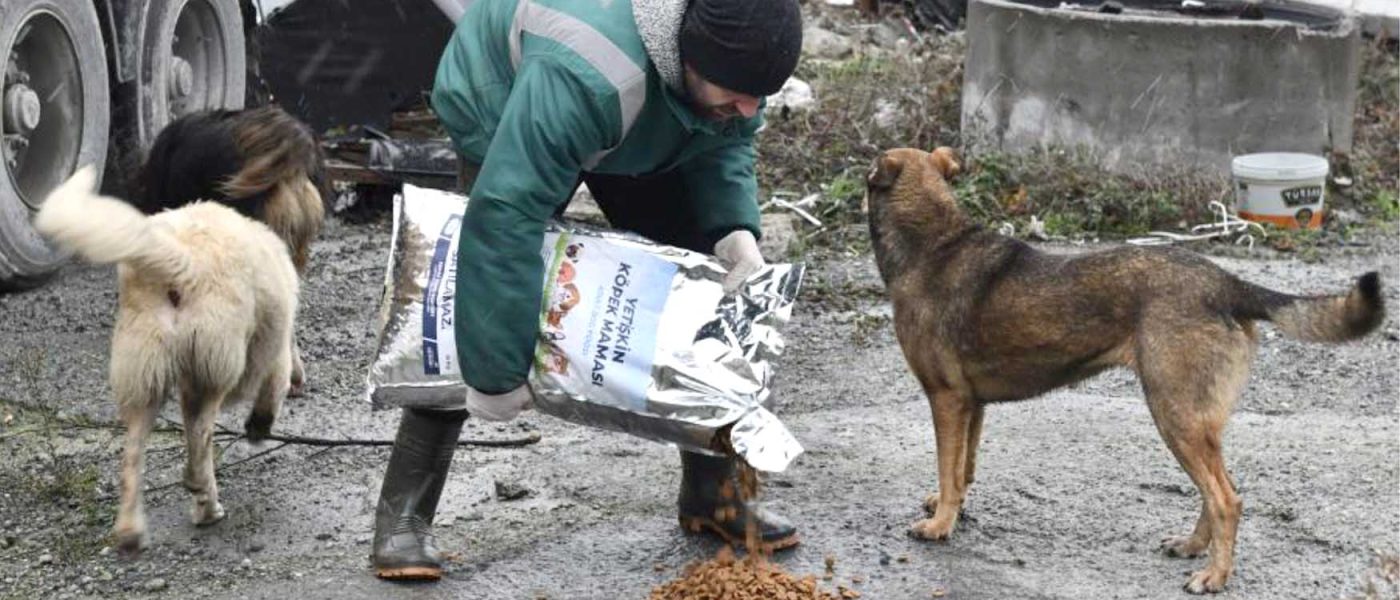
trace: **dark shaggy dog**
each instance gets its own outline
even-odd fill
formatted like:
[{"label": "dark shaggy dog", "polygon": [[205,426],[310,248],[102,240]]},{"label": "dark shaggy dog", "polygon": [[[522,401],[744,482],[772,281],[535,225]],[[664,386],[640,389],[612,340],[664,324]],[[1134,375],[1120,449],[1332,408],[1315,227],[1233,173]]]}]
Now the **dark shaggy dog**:
[{"label": "dark shaggy dog", "polygon": [[142,166],[131,194],[131,202],[147,215],[179,207],[198,200],[212,200],[229,206],[246,216],[265,223],[287,243],[299,272],[304,274],[310,244],[320,230],[324,214],[324,156],[310,128],[277,107],[264,107],[245,110],[218,110],[193,113],[177,119],[161,131]]}]

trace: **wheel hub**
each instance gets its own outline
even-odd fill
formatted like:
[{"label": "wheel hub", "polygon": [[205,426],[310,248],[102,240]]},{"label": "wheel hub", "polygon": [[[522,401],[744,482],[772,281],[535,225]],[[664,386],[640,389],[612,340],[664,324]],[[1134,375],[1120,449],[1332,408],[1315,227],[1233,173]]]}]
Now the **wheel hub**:
[{"label": "wheel hub", "polygon": [[37,208],[47,194],[75,168],[82,152],[86,105],[85,94],[94,92],[85,89],[84,73],[88,68],[101,69],[103,64],[86,65],[79,61],[77,38],[57,12],[42,9],[23,16],[17,34],[0,53],[4,68],[3,85],[0,91],[0,157],[4,162],[3,170],[22,202],[31,208]]},{"label": "wheel hub", "polygon": [[171,68],[168,93],[170,99],[175,100],[183,99],[192,93],[194,89],[194,73],[193,68],[189,62],[177,55],[171,58]]},{"label": "wheel hub", "polygon": [[25,84],[12,85],[5,95],[3,101],[3,121],[5,133],[16,134],[27,136],[35,131],[39,126],[42,113],[42,105],[39,95]]}]

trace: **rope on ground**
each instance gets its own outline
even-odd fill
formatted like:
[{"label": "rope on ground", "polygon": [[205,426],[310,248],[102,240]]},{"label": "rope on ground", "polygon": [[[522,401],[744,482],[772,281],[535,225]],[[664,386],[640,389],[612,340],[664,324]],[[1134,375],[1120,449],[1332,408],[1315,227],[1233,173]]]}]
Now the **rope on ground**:
[{"label": "rope on ground", "polygon": [[1220,237],[1235,236],[1234,245],[1247,244],[1249,248],[1253,249],[1256,239],[1253,232],[1257,231],[1261,240],[1267,237],[1267,231],[1258,223],[1246,220],[1228,211],[1224,204],[1218,201],[1210,201],[1209,207],[1215,217],[1214,222],[1197,225],[1191,228],[1189,234],[1160,231],[1150,231],[1147,236],[1126,240],[1130,244],[1144,246],[1167,245],[1179,242],[1198,241]]},{"label": "rope on ground", "polygon": [[[309,446],[334,447],[343,446],[392,446],[394,442],[389,440],[329,439],[298,436],[287,436],[274,434],[265,436],[262,440]],[[457,446],[498,447],[521,447],[538,443],[543,438],[539,432],[531,432],[524,436],[516,438],[490,439],[464,439],[457,442]],[[222,438],[233,437],[252,440],[245,433],[233,431],[222,431],[215,435]]]}]

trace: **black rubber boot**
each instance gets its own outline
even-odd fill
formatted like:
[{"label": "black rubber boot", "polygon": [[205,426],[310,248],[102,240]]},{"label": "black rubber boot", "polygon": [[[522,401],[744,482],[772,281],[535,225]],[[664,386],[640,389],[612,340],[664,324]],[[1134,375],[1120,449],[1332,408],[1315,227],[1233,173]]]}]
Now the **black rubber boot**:
[{"label": "black rubber boot", "polygon": [[446,479],[466,412],[404,409],[377,505],[373,546],[371,558],[377,577],[394,580],[436,580],[442,576],[442,559],[431,534],[431,526]]},{"label": "black rubber boot", "polygon": [[739,484],[733,459],[680,451],[683,470],[678,504],[680,524],[684,530],[694,533],[707,533],[718,537],[732,546],[743,548],[746,544],[746,528],[751,516],[757,528],[757,539],[762,551],[772,552],[795,547],[799,542],[796,528],[786,519],[752,502],[743,502],[739,496]]}]

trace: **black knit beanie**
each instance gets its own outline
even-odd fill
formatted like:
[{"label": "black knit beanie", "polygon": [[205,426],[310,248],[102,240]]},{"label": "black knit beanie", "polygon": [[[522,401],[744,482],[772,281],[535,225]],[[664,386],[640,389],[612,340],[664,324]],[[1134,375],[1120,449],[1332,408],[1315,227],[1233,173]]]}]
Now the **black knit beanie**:
[{"label": "black knit beanie", "polygon": [[797,65],[802,43],[802,21],[797,0],[691,0],[685,14],[680,32],[679,47],[682,60],[708,81],[733,91],[760,97],[776,93],[791,75]]}]

